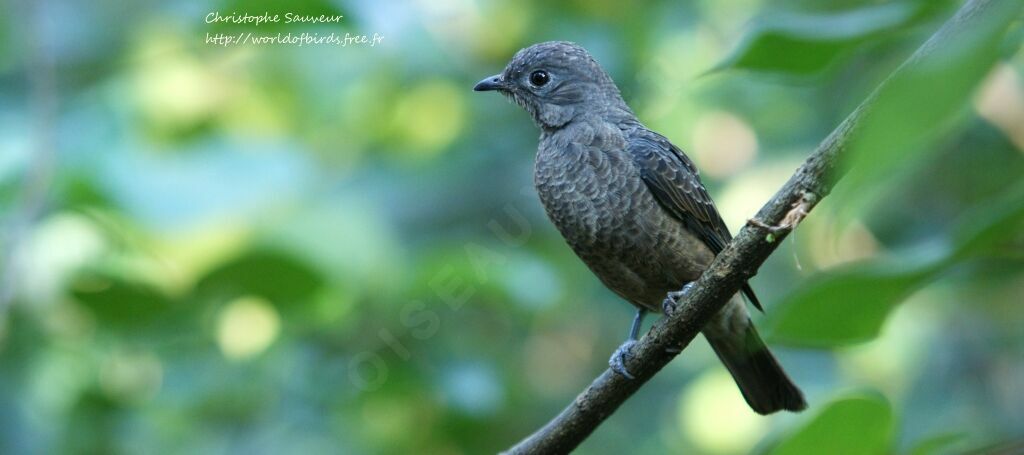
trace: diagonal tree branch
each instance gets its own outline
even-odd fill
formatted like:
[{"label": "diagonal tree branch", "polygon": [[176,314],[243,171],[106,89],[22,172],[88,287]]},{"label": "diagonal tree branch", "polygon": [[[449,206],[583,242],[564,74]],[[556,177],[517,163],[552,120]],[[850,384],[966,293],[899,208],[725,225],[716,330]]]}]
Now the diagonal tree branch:
[{"label": "diagonal tree branch", "polygon": [[568,453],[583,441],[627,399],[635,393],[694,339],[706,322],[751,278],[788,233],[822,198],[829,194],[842,174],[837,162],[850,146],[852,137],[879,97],[879,93],[894,79],[938,50],[958,41],[972,26],[976,26],[995,4],[1020,0],[968,0],[954,15],[835,129],[756,216],[715,259],[672,315],[658,322],[634,347],[626,368],[636,376],[631,380],[607,370],[598,377],[571,403],[547,424],[506,452],[510,454],[535,454]]}]

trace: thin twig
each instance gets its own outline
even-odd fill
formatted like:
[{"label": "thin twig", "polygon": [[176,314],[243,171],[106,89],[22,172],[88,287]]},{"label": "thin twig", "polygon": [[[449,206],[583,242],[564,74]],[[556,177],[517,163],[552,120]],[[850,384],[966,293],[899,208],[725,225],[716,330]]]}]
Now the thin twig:
[{"label": "thin twig", "polygon": [[755,218],[748,219],[747,224],[753,226],[769,231],[765,239],[768,242],[774,242],[778,234],[792,232],[801,221],[808,215],[811,208],[816,204],[818,199],[816,195],[808,191],[804,191],[799,199],[792,204],[790,209],[779,224],[775,225],[770,225]]}]

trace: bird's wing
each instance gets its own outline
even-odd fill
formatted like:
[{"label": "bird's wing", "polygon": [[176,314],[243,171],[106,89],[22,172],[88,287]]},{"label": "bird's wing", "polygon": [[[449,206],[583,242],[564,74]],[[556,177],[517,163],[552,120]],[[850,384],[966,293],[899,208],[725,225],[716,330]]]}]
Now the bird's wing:
[{"label": "bird's wing", "polygon": [[[653,132],[645,131],[630,138],[628,147],[640,171],[641,177],[662,207],[705,243],[716,255],[721,252],[732,238],[730,233],[701,181],[696,167],[684,153],[665,138]],[[749,284],[744,284],[742,291],[756,308],[761,310],[761,306]]]}]

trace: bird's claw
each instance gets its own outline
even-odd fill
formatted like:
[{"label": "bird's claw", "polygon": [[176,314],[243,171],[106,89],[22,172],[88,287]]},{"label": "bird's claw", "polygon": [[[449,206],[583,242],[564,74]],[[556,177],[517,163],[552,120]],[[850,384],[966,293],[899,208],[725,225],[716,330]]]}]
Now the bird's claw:
[{"label": "bird's claw", "polygon": [[632,355],[631,349],[636,344],[636,340],[628,340],[619,346],[609,359],[609,366],[611,370],[623,376],[628,379],[633,379],[635,378],[627,369],[625,365],[625,360]]},{"label": "bird's claw", "polygon": [[691,282],[683,286],[681,290],[668,293],[662,304],[662,311],[666,316],[670,316],[675,312],[678,307],[679,300],[687,295],[692,289],[695,283]]},{"label": "bird's claw", "polygon": [[668,296],[663,300],[662,305],[662,311],[664,315],[669,316],[673,314],[677,307],[677,303],[674,299],[674,292],[670,292]]}]

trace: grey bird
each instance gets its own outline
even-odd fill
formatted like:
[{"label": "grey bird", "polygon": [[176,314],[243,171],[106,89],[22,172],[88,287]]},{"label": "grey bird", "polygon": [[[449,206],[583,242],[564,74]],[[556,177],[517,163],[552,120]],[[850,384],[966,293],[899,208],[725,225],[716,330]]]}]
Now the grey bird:
[{"label": "grey bird", "polygon": [[[535,186],[547,214],[575,253],[607,287],[638,309],[627,340],[608,361],[614,372],[633,378],[623,364],[636,340],[645,312],[672,311],[678,298],[732,238],[702,182],[692,161],[666,138],[644,126],[626,104],[612,79],[586,50],[571,42],[544,42],[518,51],[502,73],[477,82],[474,91],[498,91],[527,111],[541,130],[534,172]],[[754,411],[766,415],[780,410],[799,411],[807,407],[802,394],[785,373],[756,332],[739,293],[701,331],[737,383],[745,399]],[[749,284],[741,290],[755,307],[761,307]]]}]

